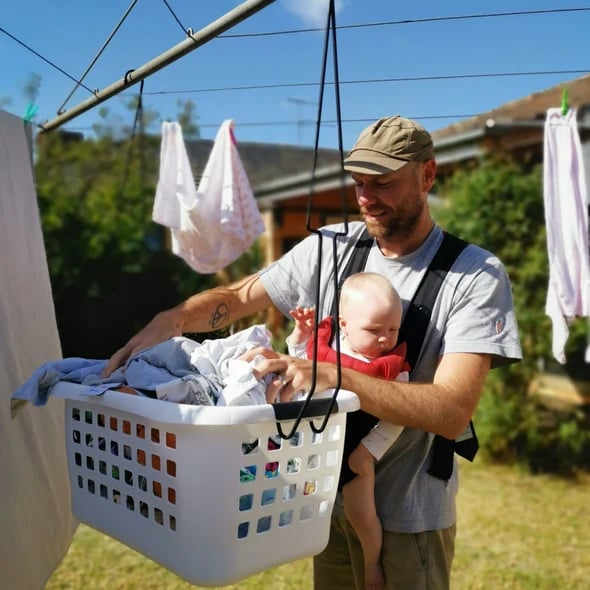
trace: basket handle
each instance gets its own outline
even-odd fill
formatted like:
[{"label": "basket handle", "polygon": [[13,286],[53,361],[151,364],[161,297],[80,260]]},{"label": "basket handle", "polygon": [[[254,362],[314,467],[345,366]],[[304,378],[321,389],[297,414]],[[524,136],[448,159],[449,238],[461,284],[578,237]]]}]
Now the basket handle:
[{"label": "basket handle", "polygon": [[[276,403],[272,405],[277,421],[286,420],[292,420],[296,418],[325,417],[330,409],[333,402],[332,397],[328,398],[318,398],[309,400],[305,408],[301,412],[304,401],[296,401]],[[338,411],[338,404],[336,400],[332,411]]]}]

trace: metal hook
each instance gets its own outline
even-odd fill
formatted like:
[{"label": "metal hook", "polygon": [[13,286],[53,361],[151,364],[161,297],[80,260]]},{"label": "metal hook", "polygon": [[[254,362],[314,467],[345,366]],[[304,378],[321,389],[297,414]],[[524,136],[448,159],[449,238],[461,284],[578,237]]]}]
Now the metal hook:
[{"label": "metal hook", "polygon": [[124,83],[126,84],[130,84],[130,80],[129,77],[135,70],[136,69],[131,69],[127,71],[124,76]]}]

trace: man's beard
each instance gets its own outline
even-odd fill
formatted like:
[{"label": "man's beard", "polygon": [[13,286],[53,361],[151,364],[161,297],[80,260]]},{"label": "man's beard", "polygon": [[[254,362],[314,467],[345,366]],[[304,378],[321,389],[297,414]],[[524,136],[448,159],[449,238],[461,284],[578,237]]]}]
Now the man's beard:
[{"label": "man's beard", "polygon": [[424,202],[420,199],[415,200],[415,206],[411,211],[406,211],[401,215],[391,216],[385,224],[375,220],[367,220],[366,215],[367,211],[361,209],[361,213],[368,231],[371,236],[387,240],[394,239],[405,239],[412,235],[418,225],[421,216],[424,209]]}]

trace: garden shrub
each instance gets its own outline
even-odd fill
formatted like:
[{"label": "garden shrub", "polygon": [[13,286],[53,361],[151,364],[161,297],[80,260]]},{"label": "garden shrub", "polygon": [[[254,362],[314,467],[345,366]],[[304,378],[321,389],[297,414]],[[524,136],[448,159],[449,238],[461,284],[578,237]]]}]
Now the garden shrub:
[{"label": "garden shrub", "polygon": [[[525,167],[507,159],[486,159],[471,168],[458,171],[438,190],[444,205],[434,210],[437,221],[447,230],[496,254],[504,264],[511,279],[524,360],[509,366],[493,370],[488,377],[483,395],[475,417],[476,428],[484,454],[497,461],[525,463],[534,473],[543,471],[571,475],[579,469],[590,469],[590,437],[588,413],[583,407],[566,410],[552,410],[541,405],[529,394],[530,384],[540,368],[552,364],[551,345],[552,324],[544,312],[548,280],[548,261],[540,166]],[[585,331],[579,323],[573,327],[566,352],[568,359],[567,371],[574,371],[578,364],[584,362],[579,353],[584,344],[582,337]]]}]

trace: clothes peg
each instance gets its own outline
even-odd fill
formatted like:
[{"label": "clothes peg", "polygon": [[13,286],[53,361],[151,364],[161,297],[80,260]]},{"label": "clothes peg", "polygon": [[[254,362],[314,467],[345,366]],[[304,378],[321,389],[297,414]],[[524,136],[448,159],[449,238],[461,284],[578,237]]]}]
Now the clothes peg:
[{"label": "clothes peg", "polygon": [[24,123],[25,127],[29,125],[30,124],[33,117],[34,117],[38,110],[38,105],[32,104],[34,103],[29,103],[26,110],[25,114],[23,118]]},{"label": "clothes peg", "polygon": [[567,89],[564,89],[562,93],[561,108],[562,115],[565,116],[569,110],[568,91]]}]

